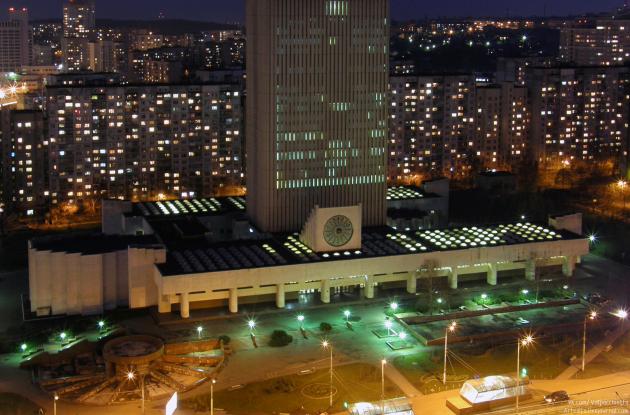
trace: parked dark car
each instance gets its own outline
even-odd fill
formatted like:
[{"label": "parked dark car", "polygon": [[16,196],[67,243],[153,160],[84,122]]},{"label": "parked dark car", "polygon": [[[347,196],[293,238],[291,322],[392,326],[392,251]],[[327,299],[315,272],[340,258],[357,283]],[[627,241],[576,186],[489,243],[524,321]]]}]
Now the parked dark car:
[{"label": "parked dark car", "polygon": [[583,298],[588,302],[595,305],[602,305],[610,301],[607,297],[604,296],[597,292],[586,294]]},{"label": "parked dark car", "polygon": [[561,391],[556,391],[549,394],[544,397],[544,400],[548,403],[553,403],[564,402],[569,400],[569,396],[567,392],[563,390],[559,390]]}]

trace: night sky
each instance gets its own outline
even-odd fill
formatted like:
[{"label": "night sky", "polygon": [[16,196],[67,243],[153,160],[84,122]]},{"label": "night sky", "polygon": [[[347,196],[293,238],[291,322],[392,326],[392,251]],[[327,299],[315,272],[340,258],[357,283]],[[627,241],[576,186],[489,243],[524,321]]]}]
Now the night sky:
[{"label": "night sky", "polygon": [[[622,0],[446,0],[434,1],[426,0],[391,0],[393,19],[422,18],[426,17],[497,16],[521,16],[542,15],[547,4],[547,15],[564,15],[608,11],[622,4]],[[162,10],[167,18],[179,18],[221,22],[244,22],[244,0],[97,0],[97,18],[134,19],[154,19]],[[60,17],[63,0],[0,0],[0,16],[4,17],[9,6],[29,7],[33,19]]]}]

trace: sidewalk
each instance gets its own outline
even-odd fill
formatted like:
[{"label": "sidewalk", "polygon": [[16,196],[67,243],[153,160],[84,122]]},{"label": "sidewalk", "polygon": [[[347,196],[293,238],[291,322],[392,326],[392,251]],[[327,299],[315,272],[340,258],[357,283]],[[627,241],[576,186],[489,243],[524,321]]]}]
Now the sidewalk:
[{"label": "sidewalk", "polygon": [[[618,329],[611,332],[598,343],[589,350],[587,352],[585,358],[586,364],[590,363],[593,360],[601,353],[602,353],[607,346],[615,343],[622,335],[626,333],[627,329],[623,323]],[[581,370],[581,359],[576,359],[573,363],[559,375],[556,378],[556,380],[566,380],[570,379]]]},{"label": "sidewalk", "polygon": [[[422,393],[412,384],[397,370],[393,364],[389,364],[385,366],[385,374],[387,378],[397,385],[400,390],[409,398],[413,398],[418,396],[422,396]],[[366,362],[364,363],[371,364],[370,362]]]}]

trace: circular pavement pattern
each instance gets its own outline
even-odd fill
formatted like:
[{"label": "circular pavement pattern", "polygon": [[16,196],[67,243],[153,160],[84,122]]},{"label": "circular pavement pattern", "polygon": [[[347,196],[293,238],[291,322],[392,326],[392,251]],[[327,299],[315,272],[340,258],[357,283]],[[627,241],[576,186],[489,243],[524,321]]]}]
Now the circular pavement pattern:
[{"label": "circular pavement pattern", "polygon": [[[305,397],[311,399],[322,399],[330,397],[330,383],[312,383],[304,386],[301,390],[301,394]],[[333,397],[337,392],[337,388],[333,387]]]}]

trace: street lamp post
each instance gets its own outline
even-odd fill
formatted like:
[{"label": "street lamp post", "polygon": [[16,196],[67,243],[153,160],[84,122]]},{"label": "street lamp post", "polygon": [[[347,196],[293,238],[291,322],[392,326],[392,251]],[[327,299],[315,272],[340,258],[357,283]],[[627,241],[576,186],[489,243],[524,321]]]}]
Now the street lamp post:
[{"label": "street lamp post", "polygon": [[198,340],[202,339],[201,338],[201,334],[203,330],[203,327],[202,326],[198,326],[197,329],[198,336]]},{"label": "street lamp post", "polygon": [[216,379],[213,378],[210,385],[211,389],[211,393],[210,410],[210,414],[213,415],[214,415],[214,384],[216,383]]},{"label": "street lamp post", "polygon": [[521,382],[520,363],[520,351],[521,347],[525,347],[533,342],[533,338],[531,335],[527,335],[527,336],[521,339],[519,337],[517,344],[517,374],[516,381],[517,379],[516,386],[516,410],[518,414],[519,408],[519,402]]},{"label": "street lamp post", "polygon": [[141,378],[141,390],[142,408],[142,414],[144,415],[145,413],[145,390],[144,379],[144,375],[141,375],[140,380]]},{"label": "street lamp post", "polygon": [[349,318],[351,314],[350,310],[345,310],[344,313],[344,315],[346,319],[346,323],[349,323]]},{"label": "street lamp post", "polygon": [[[144,375],[140,375],[140,379],[141,397],[141,406],[142,414],[146,413],[145,412],[145,403],[144,382]],[[127,374],[127,378],[130,382],[131,381],[135,379],[135,375],[133,371],[129,371]]]},{"label": "street lamp post", "polygon": [[329,376],[330,374],[329,399],[329,408],[332,408],[333,404],[333,349],[332,345],[329,341],[325,340],[326,341],[323,341],[322,345],[324,349],[329,348],[330,352],[330,371]]},{"label": "street lamp post", "polygon": [[443,376],[443,384],[446,385],[446,373],[447,365],[448,335],[449,331],[452,332],[455,330],[457,323],[454,321],[449,324],[445,330],[444,349],[444,355]]},{"label": "street lamp post", "polygon": [[300,326],[300,330],[303,330],[303,323],[305,318],[304,315],[301,314],[297,316],[297,320],[298,320]]},{"label": "street lamp post", "polygon": [[584,319],[583,330],[582,354],[582,364],[581,369],[583,373],[585,370],[585,362],[586,346],[587,326],[587,322],[590,318],[590,320],[594,320],[597,316],[597,312],[596,311],[592,311],[587,315],[586,315]]},{"label": "street lamp post", "polygon": [[626,202],[625,188],[627,184],[627,183],[625,180],[621,179],[617,182],[617,185],[619,188],[621,192],[622,196],[622,204],[623,212],[625,212]]},{"label": "street lamp post", "polygon": [[384,369],[387,362],[386,359],[382,359],[381,362],[381,411],[382,415],[386,414],[385,413],[385,396],[384,375]]},{"label": "street lamp post", "polygon": [[53,402],[53,415],[56,415],[57,413],[57,401],[59,400],[59,396],[55,393],[54,395]]},{"label": "street lamp post", "polygon": [[388,336],[391,336],[392,322],[390,320],[386,320],[385,323],[385,327],[387,328],[388,332]]}]

